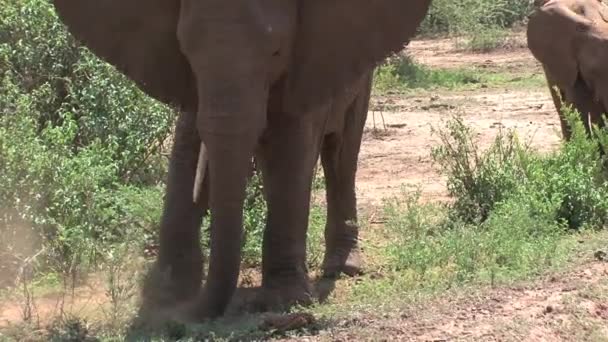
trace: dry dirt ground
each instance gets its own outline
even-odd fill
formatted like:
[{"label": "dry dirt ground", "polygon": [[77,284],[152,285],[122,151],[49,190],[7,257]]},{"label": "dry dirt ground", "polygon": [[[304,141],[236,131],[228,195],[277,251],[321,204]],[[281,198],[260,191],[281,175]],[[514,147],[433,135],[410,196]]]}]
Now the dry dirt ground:
[{"label": "dry dirt ground", "polygon": [[373,313],[358,313],[347,319],[339,321],[329,329],[312,336],[276,339],[283,341],[431,341],[435,342],[448,341],[608,341],[608,262],[586,260],[572,269],[537,280],[499,288],[461,289],[436,298],[383,314]]},{"label": "dry dirt ground", "polygon": [[[521,137],[533,147],[542,151],[553,149],[559,144],[561,135],[559,121],[547,88],[529,89],[515,89],[509,87],[502,89],[484,89],[462,92],[426,92],[420,96],[383,96],[374,98],[368,119],[366,133],[362,144],[357,181],[359,207],[367,208],[378,204],[381,199],[398,193],[402,184],[421,186],[423,200],[446,200],[445,183],[431,163],[430,154],[431,147],[439,141],[431,133],[431,127],[441,128],[444,121],[454,114],[461,115],[466,123],[477,132],[481,148],[488,146],[501,129],[515,129]],[[409,47],[410,54],[420,63],[437,68],[479,67],[540,74],[542,70],[525,47],[518,47],[481,54],[461,52],[455,39],[439,39],[428,41],[413,41]],[[522,38],[516,35],[518,42]]]},{"label": "dry dirt ground", "polygon": [[[296,340],[326,340],[339,341],[372,340],[398,340],[439,341],[458,340],[505,341],[509,340],[548,341],[566,340],[575,341],[589,340],[608,341],[608,264],[587,255],[575,266],[561,274],[557,274],[525,284],[493,289],[478,289],[445,295],[420,305],[413,305],[400,311],[381,315],[377,313],[359,313],[313,336],[299,336]],[[438,140],[431,136],[431,127],[439,127],[452,114],[461,114],[465,122],[476,130],[482,147],[488,145],[500,129],[513,128],[534,147],[544,151],[554,149],[560,142],[559,122],[546,88],[516,89],[506,87],[457,92],[426,92],[416,95],[391,95],[374,98],[361,151],[357,183],[359,207],[365,211],[377,208],[383,198],[398,194],[403,183],[420,186],[424,201],[448,200],[444,181],[431,162],[430,149]],[[411,42],[409,50],[416,60],[432,67],[476,67],[525,70],[534,73],[540,73],[540,69],[526,49],[516,44],[511,48],[483,54],[463,53],[453,39]],[[105,295],[97,293],[102,284],[93,285],[77,290],[75,312],[97,311],[101,302],[107,301]],[[0,326],[18,322],[23,314],[20,301],[7,299],[0,303]],[[55,312],[58,298],[41,296],[36,303],[41,314]]]}]

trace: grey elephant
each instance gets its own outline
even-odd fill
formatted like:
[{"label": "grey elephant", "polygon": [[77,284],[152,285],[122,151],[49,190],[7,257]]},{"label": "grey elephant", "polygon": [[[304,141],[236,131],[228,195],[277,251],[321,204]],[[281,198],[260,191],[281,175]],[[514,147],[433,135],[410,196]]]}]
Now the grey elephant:
[{"label": "grey elephant", "polygon": [[[305,261],[310,194],[314,166],[320,152],[327,180],[328,215],[326,231],[326,251],[323,267],[325,275],[359,272],[360,267],[354,182],[358,152],[369,99],[372,69],[391,53],[399,51],[412,36],[428,11],[430,0],[53,0],[60,17],[74,36],[132,80],[147,94],[178,109],[181,113],[175,135],[161,226],[159,255],[144,287],[144,301],[164,308],[185,302],[194,303],[196,319],[212,318],[223,314],[236,289],[241,257],[242,211],[250,160],[254,154],[262,172],[268,211],[263,241],[261,302],[273,306],[310,302],[311,291]],[[204,287],[199,289],[203,276],[199,230],[204,211],[211,210],[211,241],[209,267]]]},{"label": "grey elephant", "polygon": [[542,64],[555,106],[560,115],[562,134],[567,141],[571,138],[571,131],[563,117],[562,102],[570,104],[579,111],[587,133],[591,133],[592,124],[603,125],[601,117],[608,107],[608,69],[606,65],[608,58],[608,7],[599,0],[538,0],[534,3],[537,7],[529,19],[527,30],[528,47],[536,59]]}]

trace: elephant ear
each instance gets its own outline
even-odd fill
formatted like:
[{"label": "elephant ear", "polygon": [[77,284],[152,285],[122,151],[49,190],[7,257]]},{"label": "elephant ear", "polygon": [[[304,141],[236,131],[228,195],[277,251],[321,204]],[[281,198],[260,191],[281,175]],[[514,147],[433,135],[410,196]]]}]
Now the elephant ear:
[{"label": "elephant ear", "polygon": [[98,56],[114,66],[134,82],[147,94],[163,102],[183,107],[196,106],[196,95],[193,85],[193,74],[187,61],[180,51],[176,33],[180,7],[179,1],[156,0],[52,0],[60,18],[66,25],[70,33]]},{"label": "elephant ear", "polygon": [[371,70],[392,53],[400,51],[414,35],[429,9],[431,0],[305,0],[299,2],[298,32],[294,49],[294,57],[288,82],[287,105],[293,110],[306,110],[323,102],[334,96],[366,72]]}]

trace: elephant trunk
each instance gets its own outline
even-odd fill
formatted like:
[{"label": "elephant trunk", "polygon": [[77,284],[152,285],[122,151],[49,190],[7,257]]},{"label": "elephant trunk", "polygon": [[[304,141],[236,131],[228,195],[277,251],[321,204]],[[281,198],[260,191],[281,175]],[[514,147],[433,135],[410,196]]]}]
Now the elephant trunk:
[{"label": "elephant trunk", "polygon": [[193,188],[193,202],[197,203],[199,199],[205,175],[206,167],[207,169],[208,156],[204,142],[201,142],[200,149],[198,157],[197,166],[195,176],[195,180]]},{"label": "elephant trunk", "polygon": [[257,137],[235,136],[208,136],[205,140],[207,157],[203,156],[199,160],[199,165],[208,157],[208,174],[210,186],[211,227],[210,236],[210,255],[207,279],[202,295],[201,301],[203,305],[200,309],[203,317],[215,317],[222,314],[227,306],[236,288],[240,268],[243,221],[243,208],[247,179],[252,151]]}]

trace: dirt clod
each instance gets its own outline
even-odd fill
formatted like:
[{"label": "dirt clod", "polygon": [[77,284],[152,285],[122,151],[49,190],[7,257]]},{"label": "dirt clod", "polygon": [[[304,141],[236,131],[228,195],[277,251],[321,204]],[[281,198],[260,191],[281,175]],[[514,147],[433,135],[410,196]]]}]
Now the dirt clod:
[{"label": "dirt clod", "polygon": [[594,253],[594,257],[599,261],[608,262],[608,254],[605,252],[601,250],[598,251]]},{"label": "dirt clod", "polygon": [[308,313],[295,313],[291,314],[271,314],[266,317],[261,324],[260,328],[264,330],[275,330],[279,332],[283,332],[300,329],[315,324],[316,320],[312,314]]}]

